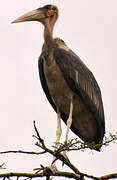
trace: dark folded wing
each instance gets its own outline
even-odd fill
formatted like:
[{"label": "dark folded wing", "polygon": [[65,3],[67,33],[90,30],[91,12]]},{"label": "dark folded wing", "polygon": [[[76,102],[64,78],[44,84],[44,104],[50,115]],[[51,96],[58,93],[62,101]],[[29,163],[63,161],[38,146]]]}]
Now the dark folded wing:
[{"label": "dark folded wing", "polygon": [[80,96],[82,100],[86,105],[89,110],[97,121],[102,130],[102,137],[105,132],[105,128],[104,115],[102,100],[100,89],[92,73],[91,72],[81,60],[74,52],[70,50],[68,51],[64,49],[57,47],[56,47],[54,51],[54,57],[59,67],[63,74],[63,76],[65,79],[68,85],[72,90],[75,93],[79,96]]}]

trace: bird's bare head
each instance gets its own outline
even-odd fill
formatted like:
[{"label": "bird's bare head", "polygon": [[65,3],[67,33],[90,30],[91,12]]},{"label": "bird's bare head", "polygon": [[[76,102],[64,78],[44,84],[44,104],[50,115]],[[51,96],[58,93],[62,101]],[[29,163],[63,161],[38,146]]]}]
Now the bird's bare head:
[{"label": "bird's bare head", "polygon": [[27,13],[22,16],[21,16],[12,22],[12,23],[16,23],[28,21],[38,21],[45,25],[45,21],[46,21],[48,20],[51,24],[51,22],[55,23],[57,19],[58,15],[58,8],[56,6],[52,5],[46,5],[46,6],[39,8],[35,10],[31,11]]}]

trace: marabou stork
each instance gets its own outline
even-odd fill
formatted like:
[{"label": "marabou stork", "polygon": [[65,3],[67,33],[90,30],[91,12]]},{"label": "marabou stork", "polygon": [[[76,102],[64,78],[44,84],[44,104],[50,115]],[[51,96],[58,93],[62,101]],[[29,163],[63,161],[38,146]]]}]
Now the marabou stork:
[{"label": "marabou stork", "polygon": [[[47,5],[37,9],[25,14],[11,23],[16,23],[28,21],[36,21],[41,22],[44,26],[44,43],[42,48],[42,52],[39,58],[38,65],[39,69],[39,73],[42,87],[45,93],[48,100],[53,108],[57,113],[57,121],[56,142],[58,143],[60,139],[61,133],[61,128],[60,117],[67,124],[67,128],[66,132],[65,141],[69,140],[68,139],[68,133],[70,129],[85,142],[94,142],[94,144],[101,144],[105,133],[105,126],[104,113],[102,99],[100,89],[92,73],[76,54],[71,50],[67,46],[64,41],[58,38],[53,39],[53,29],[56,21],[58,17],[58,8],[53,5]],[[101,145],[93,149],[100,150]]]}]

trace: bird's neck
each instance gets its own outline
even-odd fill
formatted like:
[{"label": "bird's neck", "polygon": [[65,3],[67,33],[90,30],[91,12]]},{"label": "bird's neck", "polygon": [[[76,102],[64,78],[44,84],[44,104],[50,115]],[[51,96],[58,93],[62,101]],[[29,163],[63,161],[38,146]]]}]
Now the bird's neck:
[{"label": "bird's neck", "polygon": [[48,42],[53,40],[53,34],[52,29],[51,29],[47,27],[45,27],[44,32],[44,39],[47,44]]},{"label": "bird's neck", "polygon": [[47,44],[49,43],[50,44],[53,40],[53,31],[54,23],[50,23],[47,19],[47,21],[45,21],[44,35],[44,39]]}]

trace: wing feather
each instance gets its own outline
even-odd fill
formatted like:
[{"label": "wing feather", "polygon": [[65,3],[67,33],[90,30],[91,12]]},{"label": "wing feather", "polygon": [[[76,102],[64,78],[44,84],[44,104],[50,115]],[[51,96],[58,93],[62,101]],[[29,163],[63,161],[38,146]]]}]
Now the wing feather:
[{"label": "wing feather", "polygon": [[86,105],[87,107],[93,115],[94,117],[98,122],[101,128],[102,126],[103,128],[103,134],[105,133],[105,129],[104,114],[102,99],[101,92],[96,80],[95,79],[92,73],[87,67],[76,54],[72,51],[71,50],[67,51],[61,48],[57,47],[56,47],[54,51],[54,57],[59,67],[62,72],[65,79],[68,85],[72,90],[75,93],[79,96],[80,96],[83,101]]}]

